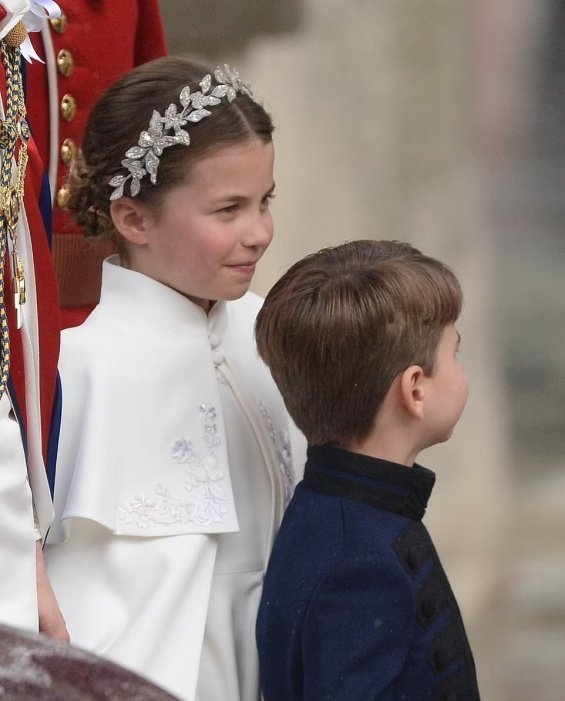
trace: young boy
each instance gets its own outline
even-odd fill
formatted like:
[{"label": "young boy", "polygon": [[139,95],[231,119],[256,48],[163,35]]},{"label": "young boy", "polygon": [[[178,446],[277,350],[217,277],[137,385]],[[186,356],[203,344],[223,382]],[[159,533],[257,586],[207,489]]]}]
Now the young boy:
[{"label": "young boy", "polygon": [[457,357],[460,338],[455,326],[461,310],[462,293],[457,279],[445,265],[404,243],[389,241],[353,241],[306,257],[289,269],[268,294],[255,326],[259,353],[269,367],[293,419],[308,439],[309,447],[303,482],[296,489],[281,526],[266,575],[256,630],[264,701],[476,701],[479,697],[474,663],[459,609],[431,540],[421,521],[435,480],[434,473],[414,463],[421,450],[448,439],[464,408],[468,391],[468,381]]}]

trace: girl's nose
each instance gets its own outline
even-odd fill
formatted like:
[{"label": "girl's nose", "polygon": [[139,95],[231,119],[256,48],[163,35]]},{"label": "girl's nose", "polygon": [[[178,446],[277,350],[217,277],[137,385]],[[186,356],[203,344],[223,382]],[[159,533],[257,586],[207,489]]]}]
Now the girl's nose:
[{"label": "girl's nose", "polygon": [[246,247],[257,247],[266,248],[270,243],[273,237],[273,223],[271,214],[269,210],[265,210],[258,213],[250,222],[242,242]]}]

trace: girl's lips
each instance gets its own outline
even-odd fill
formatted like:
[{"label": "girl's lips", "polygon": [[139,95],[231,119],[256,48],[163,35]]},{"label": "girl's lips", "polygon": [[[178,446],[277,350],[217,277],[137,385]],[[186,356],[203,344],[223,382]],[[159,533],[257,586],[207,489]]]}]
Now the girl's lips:
[{"label": "girl's lips", "polygon": [[243,262],[245,263],[231,264],[227,266],[232,269],[243,272],[250,273],[254,272],[256,264],[256,262]]}]

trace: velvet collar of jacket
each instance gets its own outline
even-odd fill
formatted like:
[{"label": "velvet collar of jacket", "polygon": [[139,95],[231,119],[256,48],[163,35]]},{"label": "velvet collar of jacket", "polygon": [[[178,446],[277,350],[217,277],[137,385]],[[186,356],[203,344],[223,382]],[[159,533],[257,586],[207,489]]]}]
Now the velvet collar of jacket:
[{"label": "velvet collar of jacket", "polygon": [[435,474],[431,470],[415,464],[411,467],[330,446],[309,446],[304,475],[304,484],[311,489],[328,494],[351,499],[416,520],[421,520],[425,512],[428,500],[435,482]]}]

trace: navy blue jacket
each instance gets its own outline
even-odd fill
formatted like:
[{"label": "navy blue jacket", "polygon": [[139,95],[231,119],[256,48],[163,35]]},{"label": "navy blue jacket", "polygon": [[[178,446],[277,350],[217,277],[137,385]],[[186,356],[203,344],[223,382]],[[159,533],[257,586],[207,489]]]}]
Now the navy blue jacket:
[{"label": "navy blue jacket", "polygon": [[415,464],[412,468],[330,447],[310,447],[303,480],[297,488],[284,517],[267,570],[256,629],[264,701],[475,701],[479,699],[475,667],[458,607],[427,530],[421,522],[435,479],[434,473]]}]

